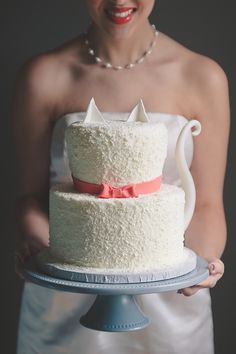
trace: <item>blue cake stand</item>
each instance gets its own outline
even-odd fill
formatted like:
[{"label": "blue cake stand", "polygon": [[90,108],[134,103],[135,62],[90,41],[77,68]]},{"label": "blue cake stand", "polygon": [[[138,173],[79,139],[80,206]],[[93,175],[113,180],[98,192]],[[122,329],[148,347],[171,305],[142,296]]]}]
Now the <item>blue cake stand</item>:
[{"label": "blue cake stand", "polygon": [[123,332],[139,330],[145,328],[150,322],[140,308],[136,300],[135,295],[161,292],[176,291],[179,289],[192,286],[202,281],[207,278],[209,274],[207,261],[200,257],[197,257],[197,264],[194,270],[184,275],[169,279],[148,282],[125,284],[116,284],[94,283],[66,280],[50,276],[39,270],[37,264],[36,257],[31,257],[24,265],[22,269],[22,273],[25,279],[38,285],[62,291],[71,292],[93,294],[97,295],[95,301],[87,313],[80,318],[80,323],[84,326],[88,328],[101,331],[116,332]]}]

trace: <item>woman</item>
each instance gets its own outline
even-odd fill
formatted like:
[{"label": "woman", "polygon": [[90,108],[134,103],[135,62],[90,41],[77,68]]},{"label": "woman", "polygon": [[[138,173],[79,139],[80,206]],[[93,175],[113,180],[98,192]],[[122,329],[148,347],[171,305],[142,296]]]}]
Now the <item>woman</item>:
[{"label": "woman", "polygon": [[[152,324],[144,331],[117,334],[91,331],[80,326],[77,319],[89,308],[94,296],[58,292],[27,283],[24,289],[19,331],[18,354],[27,353],[79,353],[83,354],[102,353],[130,353],[161,354],[168,353],[213,354],[213,331],[209,288],[213,288],[225,271],[221,259],[226,239],[226,229],[222,197],[229,128],[229,104],[227,78],[221,67],[211,59],[191,51],[164,34],[155,30],[150,24],[148,18],[156,1],[120,0],[87,0],[87,6],[92,22],[86,35],[82,35],[54,50],[30,60],[21,71],[17,84],[13,107],[14,130],[19,164],[18,243],[17,256],[22,260],[48,246],[49,239],[48,222],[48,200],[49,182],[63,181],[70,178],[63,161],[63,134],[65,125],[84,116],[72,112],[85,112],[90,98],[94,97],[100,110],[106,112],[106,119],[114,119],[118,116],[124,119],[141,97],[152,120],[163,120],[168,127],[172,145],[187,119],[198,119],[202,125],[202,133],[194,142],[194,153],[192,159],[191,144],[186,149],[197,192],[196,210],[185,236],[185,245],[209,261],[210,276],[204,281],[192,287],[181,290],[182,295],[175,292],[145,295],[140,298],[145,313],[151,318]],[[173,151],[169,145],[168,166],[172,168],[164,174],[164,180],[172,179],[177,184],[178,178],[174,162]],[[50,156],[51,140],[52,144],[51,161]]]}]

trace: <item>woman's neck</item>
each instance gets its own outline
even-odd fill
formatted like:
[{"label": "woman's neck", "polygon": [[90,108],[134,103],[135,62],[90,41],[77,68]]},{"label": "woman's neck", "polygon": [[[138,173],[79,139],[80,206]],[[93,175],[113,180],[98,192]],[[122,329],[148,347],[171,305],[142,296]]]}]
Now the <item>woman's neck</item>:
[{"label": "woman's neck", "polygon": [[91,25],[88,30],[87,35],[90,45],[95,52],[96,56],[99,56],[103,61],[109,62],[113,65],[125,65],[133,62],[140,58],[149,47],[151,43],[154,39],[155,34],[153,29],[148,20],[144,25],[134,31],[124,32],[120,35],[113,35],[110,33],[101,30],[94,24]]}]

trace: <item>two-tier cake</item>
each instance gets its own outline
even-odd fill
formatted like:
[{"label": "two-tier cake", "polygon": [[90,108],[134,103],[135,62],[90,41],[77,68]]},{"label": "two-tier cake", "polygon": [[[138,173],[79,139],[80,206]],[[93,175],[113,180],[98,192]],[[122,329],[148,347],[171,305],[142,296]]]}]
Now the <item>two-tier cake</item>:
[{"label": "two-tier cake", "polygon": [[78,280],[118,282],[147,281],[179,276],[196,268],[196,255],[184,247],[184,220],[185,194],[183,189],[172,185],[163,184],[162,173],[167,151],[168,138],[167,129],[163,123],[150,123],[141,100],[133,110],[126,121],[105,121],[92,98],[84,121],[74,123],[66,129],[66,143],[73,183],[65,183],[54,186],[50,191],[50,247],[40,261],[46,271],[53,274],[78,274]]}]

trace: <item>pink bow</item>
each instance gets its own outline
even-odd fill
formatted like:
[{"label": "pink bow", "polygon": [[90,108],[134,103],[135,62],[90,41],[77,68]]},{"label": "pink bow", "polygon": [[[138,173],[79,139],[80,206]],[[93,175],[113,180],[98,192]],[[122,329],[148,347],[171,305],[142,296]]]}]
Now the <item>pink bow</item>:
[{"label": "pink bow", "polygon": [[118,187],[114,187],[106,183],[102,183],[101,186],[101,191],[99,195],[97,196],[100,198],[125,198],[138,197],[138,195],[135,190],[135,186],[133,185],[129,185]]},{"label": "pink bow", "polygon": [[134,184],[131,184],[119,187],[114,187],[107,183],[96,184],[80,180],[72,175],[73,180],[75,188],[78,192],[83,193],[87,193],[96,195],[100,198],[128,198],[137,197],[141,194],[147,194],[156,192],[160,188],[161,184],[162,176],[157,177],[153,180]]}]

